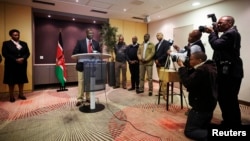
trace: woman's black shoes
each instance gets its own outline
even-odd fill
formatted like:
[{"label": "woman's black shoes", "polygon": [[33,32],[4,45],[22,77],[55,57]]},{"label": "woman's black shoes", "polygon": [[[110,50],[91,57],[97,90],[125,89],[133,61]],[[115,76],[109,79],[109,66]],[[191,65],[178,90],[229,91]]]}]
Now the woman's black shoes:
[{"label": "woman's black shoes", "polygon": [[22,95],[19,95],[18,97],[19,99],[26,100],[26,97]]},{"label": "woman's black shoes", "polygon": [[15,102],[15,98],[14,97],[10,97],[10,102],[13,102],[11,103]]}]

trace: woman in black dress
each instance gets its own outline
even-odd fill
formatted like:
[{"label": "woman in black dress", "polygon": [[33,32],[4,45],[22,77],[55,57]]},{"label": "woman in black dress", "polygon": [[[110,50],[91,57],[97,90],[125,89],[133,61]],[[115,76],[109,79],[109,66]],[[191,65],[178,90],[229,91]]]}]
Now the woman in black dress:
[{"label": "woman in black dress", "polygon": [[5,59],[4,64],[4,78],[3,83],[8,85],[9,88],[10,102],[15,102],[14,93],[14,88],[15,84],[18,84],[19,91],[19,95],[18,98],[24,100],[27,98],[23,95],[23,87],[24,83],[28,83],[27,72],[27,60],[30,55],[29,49],[27,43],[19,40],[20,36],[20,32],[16,29],[9,30],[9,34],[11,38],[11,40],[5,41],[3,43],[2,50],[2,54]]}]

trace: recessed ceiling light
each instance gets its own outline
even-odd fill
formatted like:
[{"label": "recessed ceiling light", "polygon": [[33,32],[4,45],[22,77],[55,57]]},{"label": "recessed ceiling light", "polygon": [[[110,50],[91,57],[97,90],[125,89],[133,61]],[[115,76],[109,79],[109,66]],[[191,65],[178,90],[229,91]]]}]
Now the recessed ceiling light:
[{"label": "recessed ceiling light", "polygon": [[51,18],[51,15],[48,15],[48,18]]},{"label": "recessed ceiling light", "polygon": [[200,2],[196,2],[192,3],[192,6],[196,6],[200,5]]},{"label": "recessed ceiling light", "polygon": [[93,22],[94,23],[96,23],[95,19]]},{"label": "recessed ceiling light", "polygon": [[125,12],[128,10],[125,8],[122,10]]},{"label": "recessed ceiling light", "polygon": [[75,21],[75,18],[72,18],[73,21]]}]

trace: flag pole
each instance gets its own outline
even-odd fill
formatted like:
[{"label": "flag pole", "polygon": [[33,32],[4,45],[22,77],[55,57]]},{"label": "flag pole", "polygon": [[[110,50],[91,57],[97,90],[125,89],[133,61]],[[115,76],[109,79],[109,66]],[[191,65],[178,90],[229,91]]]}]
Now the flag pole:
[{"label": "flag pole", "polygon": [[66,91],[69,89],[66,89],[66,68],[64,54],[62,38],[61,31],[61,27],[59,30],[59,36],[57,46],[56,59],[56,63],[55,72],[59,82],[60,82],[60,86],[58,90],[56,91],[58,92],[62,91]]}]

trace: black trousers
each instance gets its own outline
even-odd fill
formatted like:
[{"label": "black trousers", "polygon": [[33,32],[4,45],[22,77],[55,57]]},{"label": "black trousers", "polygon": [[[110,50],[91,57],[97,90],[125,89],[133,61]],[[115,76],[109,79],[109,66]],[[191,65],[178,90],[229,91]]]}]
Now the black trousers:
[{"label": "black trousers", "polygon": [[135,63],[137,64],[129,64],[129,68],[131,76],[131,87],[134,88],[138,88],[139,86],[139,63]]},{"label": "black trousers", "polygon": [[218,101],[222,114],[223,122],[222,120],[222,125],[228,126],[231,127],[236,127],[241,125],[241,114],[238,99],[238,95],[240,88],[242,80],[242,78],[238,78],[232,77],[228,75],[220,75],[218,78]]}]

